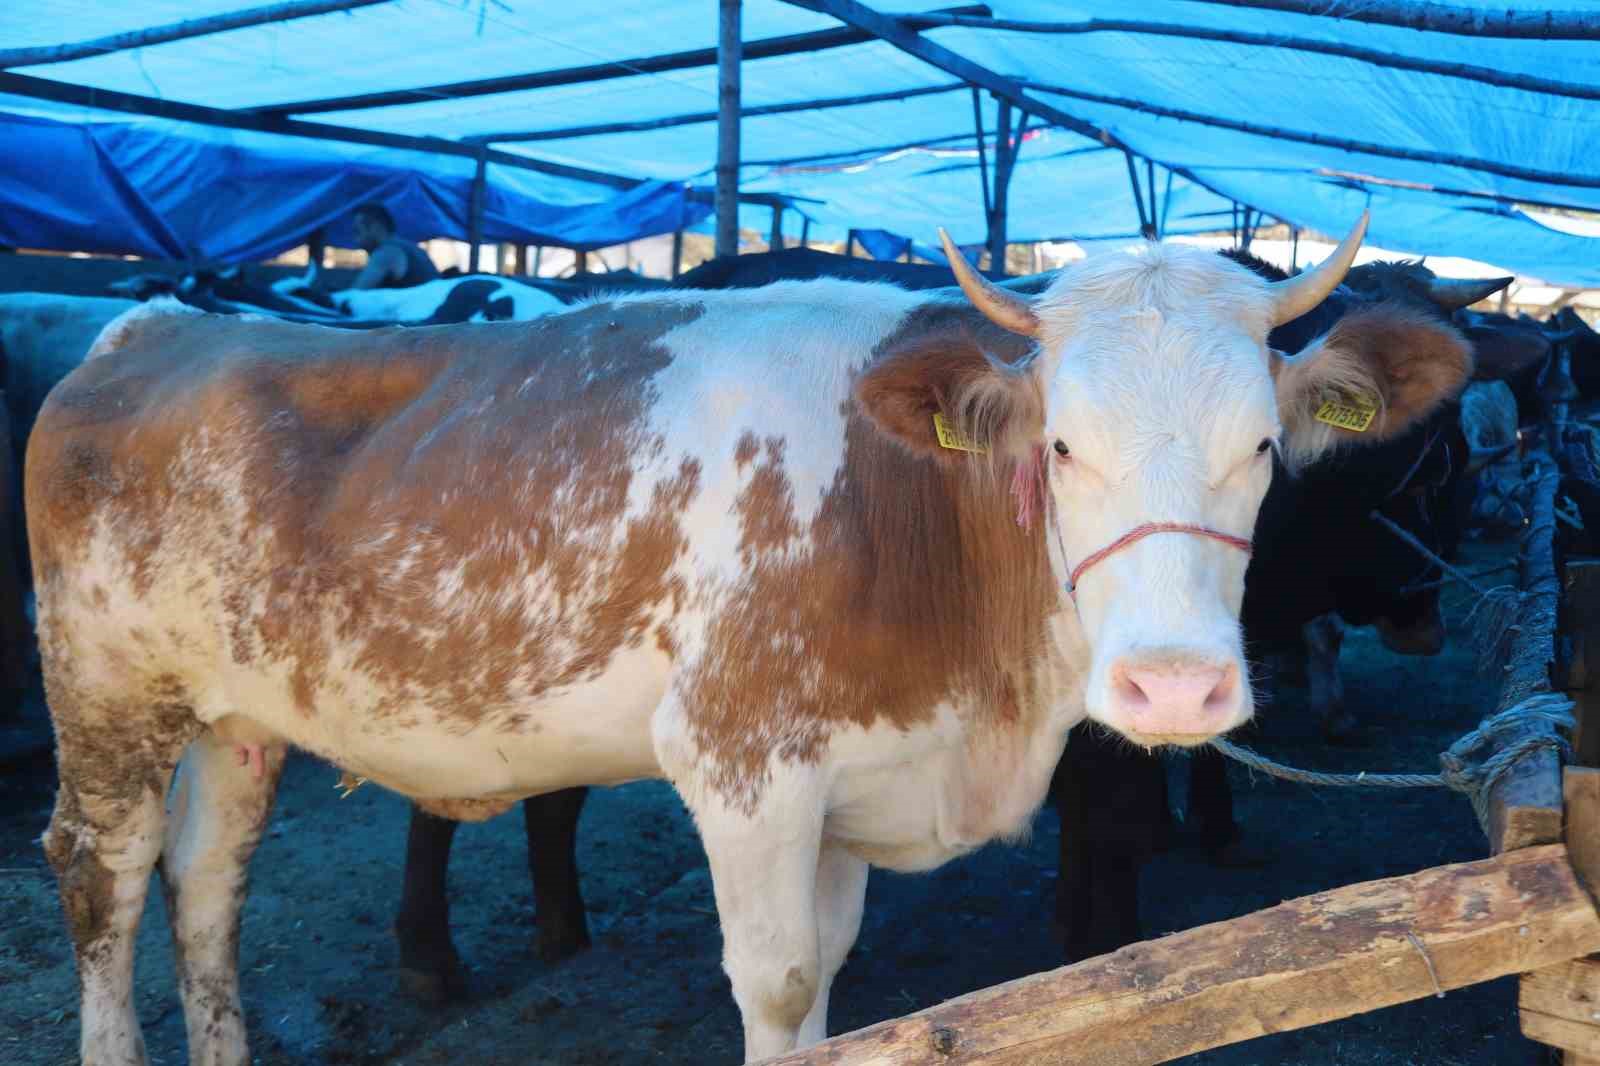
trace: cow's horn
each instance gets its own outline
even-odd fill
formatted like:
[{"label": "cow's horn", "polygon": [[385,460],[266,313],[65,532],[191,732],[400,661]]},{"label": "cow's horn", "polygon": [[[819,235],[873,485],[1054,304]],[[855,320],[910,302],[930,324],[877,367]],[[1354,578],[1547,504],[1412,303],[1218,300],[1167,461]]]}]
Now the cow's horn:
[{"label": "cow's horn", "polygon": [[1486,298],[1514,282],[1514,276],[1487,279],[1447,279],[1435,278],[1429,281],[1428,294],[1430,299],[1441,308],[1450,311],[1461,309]]},{"label": "cow's horn", "polygon": [[992,283],[972,268],[942,226],[938,231],[946,255],[961,289],[978,310],[994,323],[1009,331],[1023,336],[1034,337],[1038,335],[1039,321],[1029,301]]},{"label": "cow's horn", "polygon": [[1283,281],[1271,283],[1275,301],[1272,322],[1274,326],[1286,323],[1314,309],[1343,281],[1363,240],[1367,227],[1369,214],[1365,210],[1354,226],[1330,256],[1315,269]]}]

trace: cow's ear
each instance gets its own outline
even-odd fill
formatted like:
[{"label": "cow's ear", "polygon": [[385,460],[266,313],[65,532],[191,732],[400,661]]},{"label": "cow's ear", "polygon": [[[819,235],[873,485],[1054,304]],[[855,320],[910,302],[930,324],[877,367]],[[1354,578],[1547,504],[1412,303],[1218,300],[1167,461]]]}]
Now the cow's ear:
[{"label": "cow's ear", "polygon": [[1508,380],[1541,363],[1549,357],[1552,347],[1550,342],[1542,333],[1530,328],[1498,328],[1487,325],[1472,325],[1463,330],[1473,347],[1475,364],[1473,378],[1479,381]]},{"label": "cow's ear", "polygon": [[1333,329],[1292,359],[1273,351],[1272,370],[1290,464],[1300,466],[1341,445],[1381,442],[1401,434],[1463,388],[1473,369],[1472,348],[1465,338],[1446,322],[1401,305],[1385,304],[1353,311],[1340,319]]},{"label": "cow's ear", "polygon": [[854,395],[857,406],[878,430],[915,454],[951,463],[985,455],[996,459],[1021,455],[1042,430],[1042,395],[1032,361],[1009,365],[989,356],[972,336],[960,330],[927,335],[885,354],[865,370],[856,383]]}]

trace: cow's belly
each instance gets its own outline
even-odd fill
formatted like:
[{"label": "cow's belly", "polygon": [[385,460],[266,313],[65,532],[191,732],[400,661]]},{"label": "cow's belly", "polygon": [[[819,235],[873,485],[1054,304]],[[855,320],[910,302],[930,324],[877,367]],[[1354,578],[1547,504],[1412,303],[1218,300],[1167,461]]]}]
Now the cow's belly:
[{"label": "cow's belly", "polygon": [[556,691],[489,705],[442,705],[435,694],[423,692],[410,701],[397,701],[392,690],[357,672],[329,672],[319,686],[309,714],[289,696],[293,676],[287,667],[236,668],[203,683],[195,709],[202,719],[241,718],[352,773],[409,796],[440,799],[515,799],[577,785],[606,785],[661,775],[651,738],[650,719],[665,690],[668,662],[653,646],[620,651],[601,675]]}]

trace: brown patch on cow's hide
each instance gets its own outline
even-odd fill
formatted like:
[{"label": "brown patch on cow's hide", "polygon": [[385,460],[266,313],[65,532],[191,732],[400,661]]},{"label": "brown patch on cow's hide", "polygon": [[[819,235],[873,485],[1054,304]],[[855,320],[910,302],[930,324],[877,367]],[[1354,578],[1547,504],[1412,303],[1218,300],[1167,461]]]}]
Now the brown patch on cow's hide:
[{"label": "brown patch on cow's hide", "polygon": [[[1008,453],[1016,451],[1019,443],[1008,427],[1036,421],[1043,414],[1036,390],[1018,374],[1015,381],[998,378],[994,364],[1020,365],[1034,350],[1034,343],[995,326],[969,306],[934,304],[917,311],[889,342],[879,347],[878,357],[857,381],[855,402],[885,433],[915,454],[954,464],[971,463],[971,454],[941,447],[932,419],[936,413],[967,433],[978,445]],[[981,383],[1000,387],[988,391],[987,401],[975,403],[974,386]]]},{"label": "brown patch on cow's hide", "polygon": [[757,554],[784,548],[800,535],[801,530],[794,517],[792,488],[783,469],[785,444],[782,438],[768,438],[765,442],[767,457],[765,462],[755,467],[747,484],[735,501],[735,509],[739,518],[741,535],[739,545],[740,557],[748,563]]},{"label": "brown patch on cow's hide", "polygon": [[412,797],[412,803],[433,816],[460,822],[475,822],[486,821],[504,813],[517,804],[520,800],[447,799],[424,797]]},{"label": "brown patch on cow's hide", "polygon": [[[651,379],[672,361],[659,339],[704,313],[701,304],[671,303],[598,304],[536,321],[347,333],[281,323],[189,315],[135,321],[119,348],[75,371],[52,396],[35,431],[28,492],[36,571],[50,575],[84,556],[93,537],[108,537],[144,594],[156,580],[183,577],[198,612],[236,661],[286,669],[292,701],[308,716],[326,696],[334,652],[373,682],[377,702],[350,709],[382,719],[424,705],[468,728],[518,700],[598,674],[620,647],[643,645],[659,605],[676,612],[687,594],[669,571],[685,547],[680,517],[700,488],[699,464],[666,456],[646,420],[657,393]],[[657,481],[640,516],[625,521],[631,485],[645,474]]]},{"label": "brown patch on cow's hide", "polygon": [[[1006,486],[978,463],[945,464],[911,452],[847,402],[845,461],[808,526],[800,527],[781,449],[772,448],[738,499],[747,575],[709,626],[706,649],[680,691],[695,742],[711,755],[710,784],[734,804],[752,808],[768,773],[768,759],[816,761],[840,726],[908,728],[929,721],[942,701],[978,700],[980,718],[1014,720],[1030,662],[1043,648],[1045,618],[1055,599],[1042,535],[1017,529]],[[970,343],[971,317],[940,306],[932,322],[920,315],[879,347],[874,359],[892,359],[910,342],[926,349],[946,326],[953,343]]]},{"label": "brown patch on cow's hide", "polygon": [[760,449],[760,443],[754,432],[746,431],[739,439],[736,445],[734,456],[736,468],[741,471],[758,456]]}]

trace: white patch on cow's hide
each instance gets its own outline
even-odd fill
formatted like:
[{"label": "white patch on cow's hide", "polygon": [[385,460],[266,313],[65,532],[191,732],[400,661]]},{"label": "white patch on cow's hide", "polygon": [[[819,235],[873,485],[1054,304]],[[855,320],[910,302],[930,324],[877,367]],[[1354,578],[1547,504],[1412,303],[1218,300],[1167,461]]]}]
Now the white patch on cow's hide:
[{"label": "white patch on cow's hide", "polygon": [[174,315],[199,315],[205,312],[177,300],[174,296],[164,294],[137,305],[119,315],[102,329],[85,356],[85,361],[96,358],[118,348],[124,343],[130,328],[144,319]]}]

